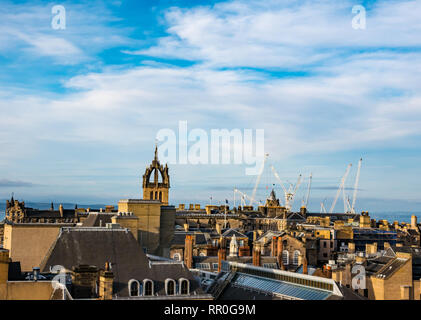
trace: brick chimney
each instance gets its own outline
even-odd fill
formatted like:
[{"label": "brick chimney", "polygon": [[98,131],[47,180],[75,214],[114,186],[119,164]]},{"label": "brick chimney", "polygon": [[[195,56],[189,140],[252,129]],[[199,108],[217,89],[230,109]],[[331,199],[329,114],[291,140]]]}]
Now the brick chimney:
[{"label": "brick chimney", "polygon": [[303,260],[303,274],[308,274],[308,265],[306,257],[304,255]]},{"label": "brick chimney", "polygon": [[283,246],[282,237],[278,237],[277,240],[278,243],[277,248],[277,258],[279,267],[283,270],[285,270],[286,269],[284,265],[283,264],[282,253],[283,255]]},{"label": "brick chimney", "polygon": [[277,238],[274,236],[273,236],[271,244],[271,256],[277,256]]},{"label": "brick chimney", "polygon": [[113,285],[114,275],[110,267],[110,262],[106,262],[105,266],[105,270],[101,270],[100,272],[99,279],[99,290],[98,295],[100,300],[110,300],[112,299],[113,289]]},{"label": "brick chimney", "polygon": [[184,258],[184,262],[189,269],[192,268],[193,258],[193,235],[186,235],[185,241]]},{"label": "brick chimney", "polygon": [[253,248],[252,258],[252,262],[254,266],[260,266],[261,264],[261,249],[259,244],[257,243],[256,243]]},{"label": "brick chimney", "polygon": [[328,278],[332,278],[332,271],[331,266],[328,265],[326,268],[326,277]]},{"label": "brick chimney", "polygon": [[226,243],[224,238],[221,238],[219,243],[218,256],[218,272],[220,272],[222,268],[222,261],[226,261]]}]

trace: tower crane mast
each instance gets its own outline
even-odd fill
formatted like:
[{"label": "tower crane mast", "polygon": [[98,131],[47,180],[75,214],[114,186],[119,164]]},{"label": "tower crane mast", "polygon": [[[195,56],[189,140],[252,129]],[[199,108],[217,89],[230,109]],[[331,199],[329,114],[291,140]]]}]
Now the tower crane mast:
[{"label": "tower crane mast", "polygon": [[355,213],[355,205],[357,197],[357,192],[359,183],[360,173],[362,162],[362,157],[359,161],[358,166],[356,178],[354,186],[353,198],[352,202],[351,211],[353,213]]},{"label": "tower crane mast", "polygon": [[352,164],[349,164],[343,177],[342,177],[340,185],[338,189],[335,197],[329,212],[332,213],[335,207],[337,201],[339,197],[341,191],[343,191],[342,189],[344,188],[345,182],[349,174],[350,170],[352,166]]}]

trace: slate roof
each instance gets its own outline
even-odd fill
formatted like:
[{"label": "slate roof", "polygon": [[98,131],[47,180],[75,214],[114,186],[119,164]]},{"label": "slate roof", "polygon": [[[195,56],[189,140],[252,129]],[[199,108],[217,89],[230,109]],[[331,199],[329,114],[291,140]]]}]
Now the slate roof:
[{"label": "slate roof", "polygon": [[74,267],[82,264],[96,266],[99,268],[103,268],[106,262],[111,262],[112,270],[114,274],[114,291],[117,295],[128,296],[128,280],[133,279],[142,280],[146,278],[152,279],[148,261],[141,247],[131,233],[125,229],[87,228],[78,227],[76,228],[63,228],[58,237],[43,260],[40,267],[41,272],[48,272],[50,268],[56,265],[61,265],[70,270]]},{"label": "slate roof", "polygon": [[206,245],[207,241],[206,237],[204,233],[199,233],[180,231],[176,231],[174,234],[173,241],[172,239],[171,245],[176,246],[178,245],[183,246],[185,245],[185,239],[186,235],[191,234],[195,236],[195,241],[196,245]]},{"label": "slate roof", "polygon": [[141,247],[132,234],[126,229],[89,228],[79,227],[75,228],[63,228],[60,233],[57,239],[53,244],[40,266],[41,272],[48,272],[53,265],[61,265],[70,270],[75,266],[83,264],[96,266],[102,269],[106,262],[111,262],[111,268],[114,274],[114,285],[113,290],[115,295],[119,297],[129,297],[128,286],[129,280],[135,279],[141,282],[145,279],[150,279],[154,281],[154,291],[159,295],[165,295],[165,279],[169,278],[178,281],[181,277],[190,280],[190,292],[199,294],[203,293],[198,283],[190,271],[185,267],[183,263],[169,262],[149,262]]},{"label": "slate roof", "polygon": [[112,223],[111,218],[116,214],[106,213],[89,213],[88,217],[83,221],[82,226],[85,227],[101,227],[99,226],[105,227],[107,223]]},{"label": "slate roof", "polygon": [[384,279],[389,277],[403,266],[408,260],[408,259],[407,259],[398,258],[394,259],[384,266],[383,267],[383,268],[378,271],[376,277]]},{"label": "slate roof", "polygon": [[202,294],[204,293],[200,286],[199,282],[195,279],[193,275],[188,269],[182,262],[175,262],[155,262],[151,263],[151,279],[154,280],[155,287],[154,288],[155,292],[159,295],[165,295],[165,280],[169,278],[177,281],[181,278],[186,278],[184,279],[190,280],[190,292],[193,293],[194,291],[198,294]]},{"label": "slate roof", "polygon": [[[59,210],[41,210],[30,208],[25,208],[25,214],[27,218],[61,218]],[[74,217],[75,215],[75,210],[73,209],[63,209],[63,217],[65,218],[70,217]]]}]

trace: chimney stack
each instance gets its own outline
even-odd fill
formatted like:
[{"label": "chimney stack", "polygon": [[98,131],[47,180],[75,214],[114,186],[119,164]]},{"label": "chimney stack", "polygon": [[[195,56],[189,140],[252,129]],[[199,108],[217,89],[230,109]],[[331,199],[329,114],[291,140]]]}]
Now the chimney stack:
[{"label": "chimney stack", "polygon": [[417,229],[417,216],[413,215],[411,217],[411,228],[413,229]]},{"label": "chimney stack", "polygon": [[308,265],[306,257],[304,255],[303,260],[303,274],[308,274]]},{"label": "chimney stack", "polygon": [[105,270],[104,270],[100,272],[99,283],[99,291],[98,295],[100,300],[112,300],[114,275],[111,269],[111,264],[110,262],[106,262],[105,266]]},{"label": "chimney stack", "polygon": [[185,242],[184,258],[184,262],[189,269],[193,268],[192,267],[193,261],[193,235],[186,235]]},{"label": "chimney stack", "polygon": [[272,238],[271,247],[271,256],[276,256],[277,254],[277,239],[274,235]]},{"label": "chimney stack", "polygon": [[221,272],[222,266],[222,261],[225,261],[226,259],[226,250],[225,239],[221,239],[220,244],[220,246],[218,250],[218,272]]},{"label": "chimney stack", "polygon": [[63,217],[64,215],[63,205],[61,203],[59,207],[60,217]]},{"label": "chimney stack", "polygon": [[252,260],[252,262],[254,266],[260,266],[261,264],[261,251],[260,244],[256,243],[253,247]]}]

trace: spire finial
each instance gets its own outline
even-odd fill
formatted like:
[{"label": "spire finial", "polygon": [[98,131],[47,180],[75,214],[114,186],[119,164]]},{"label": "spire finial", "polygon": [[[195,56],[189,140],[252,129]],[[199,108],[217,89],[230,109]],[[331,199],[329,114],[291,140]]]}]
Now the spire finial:
[{"label": "spire finial", "polygon": [[158,152],[157,139],[155,139],[155,158],[154,158],[157,162],[158,160]]}]

